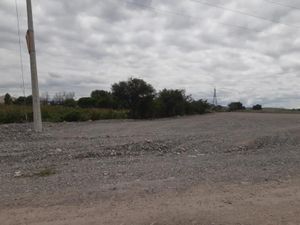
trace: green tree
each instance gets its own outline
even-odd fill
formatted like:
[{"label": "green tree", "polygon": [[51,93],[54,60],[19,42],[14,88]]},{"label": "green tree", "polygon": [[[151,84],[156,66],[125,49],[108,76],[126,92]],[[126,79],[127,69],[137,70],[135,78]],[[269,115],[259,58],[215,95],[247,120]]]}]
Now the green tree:
[{"label": "green tree", "polygon": [[127,81],[123,81],[116,83],[112,85],[112,95],[116,100],[119,108],[126,108],[130,110],[130,117],[135,118],[147,118],[152,117],[153,111],[153,102],[155,95],[155,90],[152,86],[141,79],[131,78]]},{"label": "green tree", "polygon": [[91,93],[91,98],[95,99],[96,101],[96,106],[99,108],[114,108],[115,106],[112,94],[110,94],[112,93],[107,91],[101,90],[96,90]]},{"label": "green tree", "polygon": [[256,105],[255,105],[251,108],[254,110],[262,110],[262,105],[258,104]]},{"label": "green tree", "polygon": [[77,103],[79,107],[84,108],[94,108],[96,107],[96,103],[95,99],[87,97],[83,98],[78,99],[78,102]]},{"label": "green tree", "polygon": [[194,100],[187,102],[186,110],[186,114],[203,114],[207,112],[211,107],[209,103],[206,101],[201,99],[196,101]]},{"label": "green tree", "polygon": [[22,96],[20,97],[18,97],[14,102],[14,104],[19,105],[25,105],[26,103],[26,97]]},{"label": "green tree", "polygon": [[12,96],[11,98],[10,94],[7,93],[4,97],[4,103],[7,105],[11,105],[13,103]]},{"label": "green tree", "polygon": [[101,98],[106,98],[111,96],[111,93],[107,91],[103,90],[95,90],[91,92],[91,97],[96,99]]},{"label": "green tree", "polygon": [[28,105],[32,105],[32,96],[30,95],[31,96],[24,97],[22,96],[17,98],[14,102],[14,104],[19,105],[25,105],[23,104]]},{"label": "green tree", "polygon": [[165,117],[169,117],[179,115],[184,115],[186,112],[186,105],[189,97],[185,95],[185,91],[183,90],[171,90],[163,89],[163,90],[159,92],[157,100],[159,109],[159,116]]},{"label": "green tree", "polygon": [[64,106],[71,107],[76,107],[77,106],[77,102],[73,99],[66,99],[63,104]]},{"label": "green tree", "polygon": [[26,105],[32,105],[33,102],[32,95],[30,95],[26,97]]},{"label": "green tree", "polygon": [[79,99],[77,104],[78,104],[79,107],[84,108],[92,108],[96,107],[96,100],[92,98],[88,97],[84,97]]},{"label": "green tree", "polygon": [[246,109],[241,102],[233,102],[228,105],[230,111],[232,111],[245,110]]}]

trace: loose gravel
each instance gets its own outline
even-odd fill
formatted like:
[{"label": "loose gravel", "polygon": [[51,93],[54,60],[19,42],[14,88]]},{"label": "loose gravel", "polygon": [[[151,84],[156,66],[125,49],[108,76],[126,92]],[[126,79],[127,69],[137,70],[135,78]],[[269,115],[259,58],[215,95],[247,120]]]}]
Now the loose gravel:
[{"label": "loose gravel", "polygon": [[293,177],[299,177],[300,171],[300,115],[280,114],[236,113],[220,113],[199,116],[143,121],[124,120],[76,123],[44,124],[45,128],[43,134],[37,134],[32,131],[32,124],[22,124],[0,125],[0,208],[33,206],[81,204],[88,203],[115,196],[121,196],[128,191],[135,190],[137,194],[156,193],[169,189],[180,191],[197,184],[208,184],[223,183],[238,184],[249,183],[280,182]]}]

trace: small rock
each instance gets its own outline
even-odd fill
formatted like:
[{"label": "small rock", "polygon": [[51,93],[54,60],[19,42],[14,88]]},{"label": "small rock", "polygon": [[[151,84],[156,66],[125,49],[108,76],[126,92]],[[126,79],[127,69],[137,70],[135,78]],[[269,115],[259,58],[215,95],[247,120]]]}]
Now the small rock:
[{"label": "small rock", "polygon": [[244,181],[242,181],[241,184],[244,185],[250,185],[250,182]]},{"label": "small rock", "polygon": [[58,148],[57,147],[56,152],[62,152],[62,149]]},{"label": "small rock", "polygon": [[112,150],[110,154],[112,156],[116,156],[117,154],[115,150]]},{"label": "small rock", "polygon": [[182,152],[186,152],[187,150],[183,147],[182,146],[179,150]]},{"label": "small rock", "polygon": [[14,177],[21,177],[22,176],[22,172],[21,171],[17,171],[14,173]]},{"label": "small rock", "polygon": [[232,205],[233,203],[232,202],[228,200],[227,200],[222,201],[226,204],[228,204]]},{"label": "small rock", "polygon": [[108,176],[109,174],[110,173],[106,171],[104,172],[103,173],[104,176]]}]

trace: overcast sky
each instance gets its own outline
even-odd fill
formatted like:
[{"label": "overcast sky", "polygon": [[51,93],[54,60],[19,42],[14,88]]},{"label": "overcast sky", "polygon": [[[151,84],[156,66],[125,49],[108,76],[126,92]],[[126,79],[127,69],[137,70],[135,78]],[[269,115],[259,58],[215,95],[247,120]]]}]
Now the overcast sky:
[{"label": "overcast sky", "polygon": [[[77,97],[88,95],[94,89],[110,89],[112,83],[127,79],[132,76],[141,78],[152,84],[158,90],[165,88],[177,88],[184,89],[196,99],[203,98],[211,101],[214,87],[218,88],[219,103],[226,104],[231,101],[241,101],[248,106],[258,102],[265,106],[300,107],[300,3],[296,0],[209,0],[196,2],[191,0],[100,0],[32,0],[35,26],[39,77],[41,93],[48,91],[50,95],[62,91],[74,91]],[[13,0],[0,0],[0,95],[9,92],[16,96],[22,93],[19,51],[15,5]],[[25,0],[18,0],[19,7],[25,82],[27,95],[31,93],[28,55],[24,38],[27,27]],[[206,5],[202,3],[208,3],[219,6]],[[259,19],[249,15],[257,15]]]}]

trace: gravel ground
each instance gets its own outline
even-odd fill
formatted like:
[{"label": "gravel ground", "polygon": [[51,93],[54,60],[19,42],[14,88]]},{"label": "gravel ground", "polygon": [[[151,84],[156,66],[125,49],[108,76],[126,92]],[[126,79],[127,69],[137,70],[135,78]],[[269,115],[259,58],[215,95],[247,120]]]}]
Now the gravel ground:
[{"label": "gravel ground", "polygon": [[[61,206],[86,208],[91,205],[107,204],[111,211],[116,210],[115,204],[122,202],[133,202],[140,198],[148,199],[158,195],[169,196],[168,201],[173,198],[167,193],[193,193],[195,187],[216,191],[229,186],[233,190],[240,186],[246,186],[251,190],[257,185],[270,189],[291,182],[297,181],[300,177],[300,115],[282,114],[235,113],[219,113],[179,118],[148,121],[108,121],[75,123],[45,124],[45,131],[41,134],[35,134],[31,129],[31,124],[0,125],[0,211],[0,224],[44,224],[44,216],[39,214],[41,219],[35,223],[28,219],[24,222],[24,215],[29,215],[27,211],[21,212],[14,210],[50,208]],[[109,221],[118,216],[106,217],[106,223],[73,221],[72,224],[117,224]],[[300,224],[299,214],[295,215],[291,221],[284,223],[277,218],[273,224]],[[297,185],[292,185],[295,200],[300,201],[300,192]],[[49,222],[45,224],[71,224],[62,220]],[[206,218],[207,224],[217,224],[217,220]],[[219,224],[239,224],[231,221]],[[254,224],[245,219],[246,223],[241,224]],[[133,218],[131,224],[138,220]],[[157,206],[162,207],[162,201]],[[56,215],[54,210],[51,215]],[[192,198],[186,201],[192,202]],[[176,224],[188,224],[183,222]]]}]

